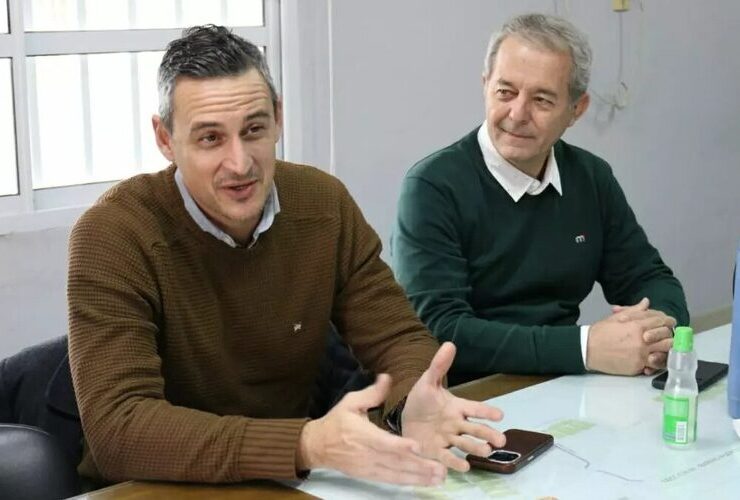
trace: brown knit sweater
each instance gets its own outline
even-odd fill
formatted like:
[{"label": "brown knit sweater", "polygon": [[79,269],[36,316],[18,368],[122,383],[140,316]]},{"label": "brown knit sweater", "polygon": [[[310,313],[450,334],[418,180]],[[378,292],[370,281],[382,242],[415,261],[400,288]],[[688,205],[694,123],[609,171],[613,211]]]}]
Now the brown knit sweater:
[{"label": "brown knit sweater", "polygon": [[70,363],[87,445],[80,471],[83,475],[111,480],[150,479],[208,482],[235,482],[250,478],[295,478],[295,453],[301,429],[305,424],[310,395],[325,348],[329,321],[333,321],[363,365],[376,372],[390,372],[395,383],[386,408],[399,401],[429,364],[437,345],[416,317],[386,265],[379,258],[380,242],[341,182],[314,168],[278,162],[275,177],[281,208],[272,227],[250,248],[231,248],[200,229],[186,211],[174,180],[175,166],[153,175],[140,175],[116,185],[80,218],[71,235],[68,287]]}]

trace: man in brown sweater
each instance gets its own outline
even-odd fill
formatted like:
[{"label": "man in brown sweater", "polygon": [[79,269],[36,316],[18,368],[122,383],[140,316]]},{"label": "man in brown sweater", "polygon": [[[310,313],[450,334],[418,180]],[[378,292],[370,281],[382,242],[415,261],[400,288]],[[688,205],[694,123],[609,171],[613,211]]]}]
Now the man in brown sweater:
[{"label": "man in brown sweater", "polygon": [[[173,166],[156,174],[135,176],[110,190],[80,218],[71,235],[68,289],[70,332],[70,363],[87,445],[79,471],[84,475],[110,480],[145,479],[231,483],[251,478],[296,478],[315,467],[332,468],[353,476],[402,484],[436,484],[443,481],[448,467],[467,471],[468,464],[449,450],[450,446],[483,456],[504,442],[503,435],[485,424],[469,422],[468,417],[500,421],[500,410],[453,396],[441,385],[456,353],[452,343],[439,348],[416,317],[380,256],[380,242],[341,182],[314,168],[275,161],[275,144],[281,132],[282,110],[262,55],[256,47],[219,26],[194,27],[169,45],[159,70],[160,111],[153,119],[157,145]],[[362,364],[380,375],[370,388],[346,395],[327,415],[314,421],[306,419],[310,394],[325,347],[325,335],[332,320]],[[386,422],[399,436],[370,424],[366,410],[383,404]]]}]

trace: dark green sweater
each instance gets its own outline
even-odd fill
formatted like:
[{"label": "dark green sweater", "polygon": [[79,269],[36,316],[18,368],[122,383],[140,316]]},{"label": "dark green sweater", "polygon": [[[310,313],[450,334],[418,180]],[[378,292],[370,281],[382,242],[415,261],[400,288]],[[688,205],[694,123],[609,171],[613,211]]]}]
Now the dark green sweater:
[{"label": "dark green sweater", "polygon": [[525,195],[516,203],[486,168],[475,132],[422,160],[409,171],[403,182],[391,249],[395,274],[422,319],[440,340],[451,340],[457,345],[458,353],[450,375],[450,384],[494,373],[579,373],[584,371],[578,326],[579,306],[598,280],[609,303],[627,305],[649,296],[652,307],[676,318],[679,324],[688,324],[689,317],[681,285],[648,241],[608,164],[590,153],[559,140],[554,149],[562,183],[562,196],[551,186],[537,196]]}]

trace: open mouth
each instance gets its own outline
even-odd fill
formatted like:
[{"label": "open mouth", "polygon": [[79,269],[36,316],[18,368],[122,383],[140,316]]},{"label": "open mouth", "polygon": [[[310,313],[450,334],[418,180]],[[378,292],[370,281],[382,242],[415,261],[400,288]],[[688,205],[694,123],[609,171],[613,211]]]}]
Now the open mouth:
[{"label": "open mouth", "polygon": [[240,198],[244,198],[250,196],[254,189],[257,184],[257,180],[253,180],[251,181],[237,184],[225,185],[221,187],[228,194],[233,197]]}]

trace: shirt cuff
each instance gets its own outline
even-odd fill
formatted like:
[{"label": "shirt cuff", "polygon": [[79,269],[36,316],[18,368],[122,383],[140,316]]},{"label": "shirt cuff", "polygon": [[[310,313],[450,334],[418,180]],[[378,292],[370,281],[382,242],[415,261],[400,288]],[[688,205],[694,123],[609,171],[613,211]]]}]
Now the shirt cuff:
[{"label": "shirt cuff", "polygon": [[587,358],[588,334],[589,336],[590,325],[580,325],[580,339],[581,351],[584,368],[588,371]]}]

